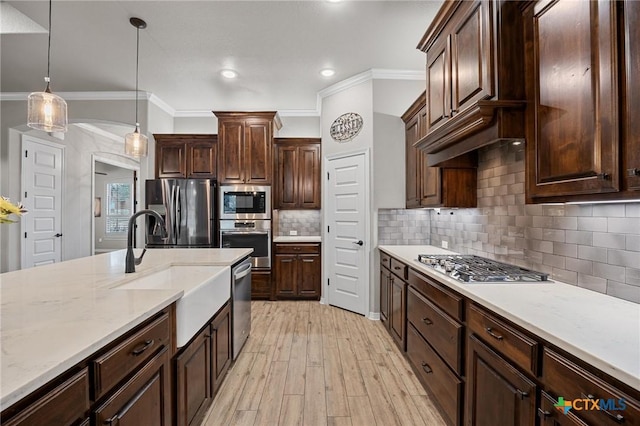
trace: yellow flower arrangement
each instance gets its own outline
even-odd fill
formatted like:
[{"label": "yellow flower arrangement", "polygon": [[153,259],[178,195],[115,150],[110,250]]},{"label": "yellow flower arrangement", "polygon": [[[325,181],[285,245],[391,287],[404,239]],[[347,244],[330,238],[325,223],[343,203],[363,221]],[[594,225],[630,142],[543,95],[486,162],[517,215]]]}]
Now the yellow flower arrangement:
[{"label": "yellow flower arrangement", "polygon": [[19,216],[27,212],[27,211],[21,203],[13,204],[8,198],[0,196],[0,223],[14,223],[17,221],[9,219],[9,215],[13,214]]}]

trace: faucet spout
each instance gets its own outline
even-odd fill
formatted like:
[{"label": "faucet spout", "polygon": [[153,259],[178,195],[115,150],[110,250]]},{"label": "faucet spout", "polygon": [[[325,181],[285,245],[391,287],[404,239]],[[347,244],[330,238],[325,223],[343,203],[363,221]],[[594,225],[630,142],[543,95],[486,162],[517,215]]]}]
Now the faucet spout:
[{"label": "faucet spout", "polygon": [[139,265],[141,263],[145,253],[147,252],[145,248],[140,256],[141,257],[135,257],[133,250],[133,238],[136,219],[140,216],[145,215],[149,215],[154,216],[157,220],[157,224],[161,227],[163,234],[166,234],[166,227],[163,218],[155,211],[147,209],[143,209],[135,213],[129,218],[128,225],[127,248],[125,263],[125,273],[131,273],[135,272],[135,265]]}]

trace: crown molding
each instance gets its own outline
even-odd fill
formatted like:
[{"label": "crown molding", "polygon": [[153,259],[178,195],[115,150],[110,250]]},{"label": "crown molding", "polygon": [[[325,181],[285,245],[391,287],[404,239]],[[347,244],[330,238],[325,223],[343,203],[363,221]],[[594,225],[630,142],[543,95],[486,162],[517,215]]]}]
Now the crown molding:
[{"label": "crown molding", "polygon": [[[304,109],[278,110],[280,117],[320,117],[321,111],[322,99],[336,94],[368,81],[379,79],[384,80],[425,80],[425,71],[379,69],[369,69],[325,88],[316,93],[316,109]],[[55,92],[66,100],[78,101],[83,100],[135,100],[135,91],[97,91],[93,92]],[[153,93],[139,91],[139,97],[148,101],[175,118],[208,118],[212,116],[212,110],[176,110]],[[29,94],[28,92],[5,92],[0,94],[0,101],[26,101]]]}]

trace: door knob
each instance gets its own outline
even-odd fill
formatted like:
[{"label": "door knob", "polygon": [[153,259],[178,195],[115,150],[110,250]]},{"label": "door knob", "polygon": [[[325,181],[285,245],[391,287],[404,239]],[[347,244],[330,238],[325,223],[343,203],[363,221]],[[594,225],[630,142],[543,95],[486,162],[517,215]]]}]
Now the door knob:
[{"label": "door knob", "polygon": [[363,244],[364,244],[362,240],[360,240],[356,242],[352,242],[355,244],[360,245],[358,246],[363,246]]},{"label": "door knob", "polygon": [[64,235],[60,233],[56,233],[54,236],[54,237],[58,237],[58,238]]}]

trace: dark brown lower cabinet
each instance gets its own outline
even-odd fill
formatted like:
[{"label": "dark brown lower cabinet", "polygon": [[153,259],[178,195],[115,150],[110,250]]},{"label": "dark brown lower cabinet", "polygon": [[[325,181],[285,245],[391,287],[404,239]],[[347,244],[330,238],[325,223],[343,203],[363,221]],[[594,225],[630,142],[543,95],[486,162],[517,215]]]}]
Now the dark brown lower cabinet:
[{"label": "dark brown lower cabinet", "polygon": [[177,426],[186,426],[192,424],[193,420],[205,413],[212,396],[211,377],[211,345],[210,330],[206,328],[175,358]]},{"label": "dark brown lower cabinet", "polygon": [[536,385],[508,362],[472,334],[468,339],[466,410],[465,417],[467,425],[482,426],[493,426],[497,425],[506,426],[514,425],[523,426],[536,424]]},{"label": "dark brown lower cabinet", "polygon": [[279,299],[312,299],[319,300],[321,291],[321,266],[320,243],[278,243],[274,245],[274,268],[275,296]]},{"label": "dark brown lower cabinet", "polygon": [[405,351],[406,345],[406,291],[407,285],[403,280],[392,274],[390,282],[390,331],[392,336],[402,351]]},{"label": "dark brown lower cabinet", "polygon": [[540,426],[586,426],[588,425],[574,415],[571,411],[564,413],[558,410],[554,405],[558,402],[548,394],[544,390],[541,394],[541,401],[540,408],[538,408],[538,416],[540,420]]},{"label": "dark brown lower cabinet", "polygon": [[94,411],[94,424],[99,425],[139,426],[144,425],[164,426],[172,424],[170,398],[170,381],[169,352],[166,345],[143,367],[132,377],[128,380]]},{"label": "dark brown lower cabinet", "polygon": [[390,316],[389,308],[391,280],[391,275],[390,271],[385,268],[381,266],[380,270],[380,319],[387,329],[389,326],[389,314]]},{"label": "dark brown lower cabinet", "polygon": [[[427,390],[430,398],[434,400],[440,408],[440,412],[448,425],[461,425],[464,384],[449,368],[410,323],[407,329],[407,356],[413,365],[418,377]],[[492,425],[499,425],[499,422]]]},{"label": "dark brown lower cabinet", "polygon": [[230,304],[227,304],[215,317],[210,325],[211,329],[211,353],[213,357],[211,361],[212,387],[212,395],[216,394],[221,384],[232,361],[231,342],[231,317]]},{"label": "dark brown lower cabinet", "polygon": [[271,270],[253,270],[252,273],[251,296],[251,300],[267,300],[272,299],[273,295],[272,284],[272,277]]},{"label": "dark brown lower cabinet", "polygon": [[230,306],[228,302],[186,347],[182,348],[175,360],[176,394],[176,425],[181,426],[198,425],[209,407],[231,363],[231,351]]}]

